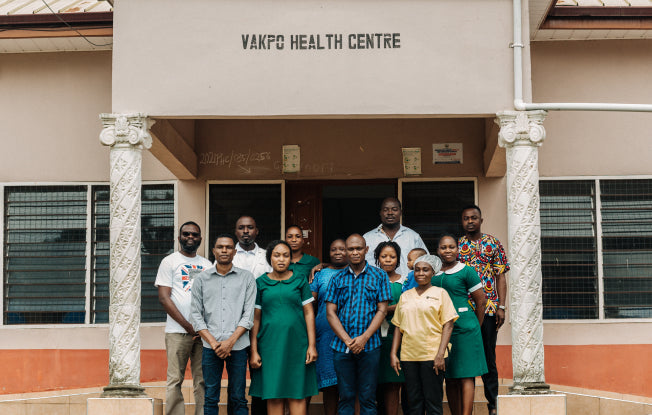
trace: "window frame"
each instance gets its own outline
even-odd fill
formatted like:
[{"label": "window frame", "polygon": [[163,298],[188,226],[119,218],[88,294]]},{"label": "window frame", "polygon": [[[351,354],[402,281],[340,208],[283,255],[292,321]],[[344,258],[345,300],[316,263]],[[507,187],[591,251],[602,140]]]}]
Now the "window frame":
[{"label": "window frame", "polygon": [[[110,181],[72,181],[70,182],[0,182],[0,192],[3,196],[0,202],[0,209],[3,213],[0,217],[0,254],[3,273],[0,285],[0,309],[2,313],[0,320],[0,327],[23,328],[50,328],[63,327],[67,328],[82,327],[108,327],[110,323],[90,323],[92,311],[92,263],[92,230],[93,226],[92,219],[92,192],[93,186],[110,186]],[[4,289],[5,281],[4,268],[5,264],[4,249],[5,204],[4,197],[5,187],[34,187],[36,186],[86,186],[87,201],[86,222],[86,232],[87,242],[85,250],[86,259],[85,264],[86,268],[85,283],[85,314],[84,323],[64,324],[59,323],[45,324],[4,324]],[[140,186],[153,185],[173,185],[174,201],[173,205],[174,213],[174,250],[176,251],[178,247],[178,180],[143,180]],[[141,326],[164,326],[166,322],[140,322]]]},{"label": "window frame", "polygon": [[[210,185],[258,185],[262,184],[273,185],[281,185],[281,193],[280,197],[281,201],[281,209],[280,227],[281,231],[279,237],[281,240],[285,239],[285,224],[286,206],[285,197],[286,193],[285,188],[286,180],[282,179],[277,179],[273,180],[207,180],[205,187],[205,226],[207,233],[210,228],[210,214],[209,210],[210,206]],[[212,242],[204,244],[203,253],[202,255],[206,258],[210,258],[210,251]]]},{"label": "window frame", "polygon": [[538,181],[593,181],[595,190],[595,215],[596,225],[595,230],[597,263],[598,293],[598,319],[544,319],[543,323],[550,324],[580,323],[587,324],[616,323],[652,323],[652,318],[605,318],[604,313],[604,282],[603,257],[602,208],[600,182],[602,180],[652,180],[652,175],[618,175],[614,176],[604,175],[592,175],[588,176],[540,176]]}]

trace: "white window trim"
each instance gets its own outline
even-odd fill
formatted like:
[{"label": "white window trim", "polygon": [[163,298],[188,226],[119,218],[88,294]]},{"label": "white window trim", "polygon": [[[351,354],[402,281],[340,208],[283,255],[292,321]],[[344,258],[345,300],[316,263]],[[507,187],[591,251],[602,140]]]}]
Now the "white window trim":
[{"label": "white window trim", "polygon": [[[285,239],[285,225],[286,227],[285,218],[286,213],[285,194],[285,187],[286,181],[281,179],[282,180],[207,180],[205,188],[205,216],[206,230],[210,229],[210,214],[209,210],[210,184],[237,185],[237,184],[244,185],[267,184],[271,185],[276,184],[281,184],[281,209],[280,232],[279,239]],[[204,257],[208,258],[210,255],[209,248],[210,250],[210,244],[205,244],[204,249]]]},{"label": "white window trim", "polygon": [[[92,265],[91,261],[92,227],[92,186],[110,186],[110,182],[106,181],[76,181],[74,182],[0,182],[0,195],[2,195],[0,202],[0,209],[2,213],[0,217],[0,253],[2,269],[2,279],[0,283],[0,328],[36,328],[43,327],[47,328],[62,327],[106,327],[110,323],[90,323],[91,305],[91,293]],[[87,201],[86,224],[87,230],[86,234],[87,238],[87,244],[85,252],[86,256],[85,295],[85,324],[20,324],[4,325],[4,277],[4,220],[5,214],[4,193],[5,187],[63,186],[81,186],[87,186]],[[174,193],[174,215],[175,241],[178,231],[178,180],[148,180],[141,182],[141,186],[163,184],[172,184]],[[140,323],[155,326],[164,326],[166,322],[158,322],[156,323]]]},{"label": "white window trim", "polygon": [[606,323],[630,323],[634,322],[647,323],[652,323],[652,318],[642,318],[608,319],[604,317],[604,294],[602,240],[601,209],[600,187],[599,184],[600,180],[648,180],[652,179],[652,175],[629,175],[607,176],[602,175],[598,176],[567,176],[557,177],[553,176],[539,177],[540,181],[595,181],[596,203],[595,209],[596,219],[596,238],[597,262],[598,269],[597,273],[598,279],[598,300],[599,312],[598,319],[543,319],[544,324],[565,323],[599,324]]}]

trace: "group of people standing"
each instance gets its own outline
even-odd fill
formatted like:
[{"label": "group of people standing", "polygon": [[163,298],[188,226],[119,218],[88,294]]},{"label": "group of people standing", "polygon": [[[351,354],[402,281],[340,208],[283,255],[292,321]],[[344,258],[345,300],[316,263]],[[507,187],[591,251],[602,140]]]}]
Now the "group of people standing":
[{"label": "group of people standing", "polygon": [[212,248],[215,264],[195,254],[202,240],[199,226],[193,222],[182,224],[179,236],[180,250],[163,259],[156,279],[160,300],[169,316],[166,325],[166,347],[168,359],[166,414],[184,413],[181,386],[188,359],[193,373],[196,413],[217,414],[223,367],[228,373],[228,415],[244,415],[248,412],[245,392],[247,363],[251,374],[252,415],[306,414],[310,397],[322,390],[325,415],[373,415],[380,411],[396,415],[400,404],[410,415],[442,414],[443,379],[453,415],[472,413],[476,375],[483,377],[490,413],[494,413],[498,387],[495,359],[496,334],[504,322],[506,286],[504,273],[510,268],[499,240],[481,232],[482,218],[480,208],[474,205],[462,209],[463,238],[443,234],[437,243],[435,255],[430,255],[419,234],[401,224],[402,205],[395,197],[383,200],[380,212],[381,225],[362,236],[357,233],[330,243],[330,262],[323,262],[303,252],[303,231],[297,226],[287,227],[285,240],[275,240],[264,250],[255,243],[258,231],[254,218],[243,216],[236,223],[234,236],[219,234]]}]

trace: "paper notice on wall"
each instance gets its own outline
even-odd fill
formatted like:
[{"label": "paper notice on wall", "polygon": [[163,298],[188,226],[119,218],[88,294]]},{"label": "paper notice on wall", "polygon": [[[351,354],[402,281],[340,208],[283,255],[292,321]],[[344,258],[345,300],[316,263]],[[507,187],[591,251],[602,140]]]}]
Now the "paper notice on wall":
[{"label": "paper notice on wall", "polygon": [[421,168],[421,148],[402,148],[403,160],[404,171],[404,175],[419,175],[422,173]]},{"label": "paper notice on wall", "polygon": [[283,145],[282,149],[283,159],[283,173],[295,173],[300,171],[300,149],[299,145]]},{"label": "paper notice on wall", "polygon": [[433,146],[433,164],[463,164],[463,143],[434,143]]}]

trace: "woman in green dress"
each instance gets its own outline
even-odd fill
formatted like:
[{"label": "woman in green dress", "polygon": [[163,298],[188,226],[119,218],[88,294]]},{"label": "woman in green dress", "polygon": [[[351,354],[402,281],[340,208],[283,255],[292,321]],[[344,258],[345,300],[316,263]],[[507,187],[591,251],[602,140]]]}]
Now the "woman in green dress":
[{"label": "woman in green dress", "polygon": [[378,386],[379,390],[378,398],[381,408],[385,409],[386,415],[397,415],[398,413],[400,391],[405,379],[402,371],[396,373],[391,366],[390,355],[395,327],[391,322],[397,304],[399,300],[406,277],[395,272],[400,264],[401,253],[400,246],[394,241],[385,241],[378,244],[374,251],[374,256],[377,266],[384,270],[388,275],[390,283],[390,290],[392,298],[387,309],[387,315],[381,326],[381,357],[380,357]]},{"label": "woman in green dress", "polygon": [[291,248],[286,242],[278,240],[269,244],[266,255],[273,271],[263,275],[256,280],[258,290],[255,304],[254,325],[251,331],[251,349],[250,362],[251,376],[250,395],[267,400],[268,415],[283,415],[285,402],[287,402],[291,415],[304,415],[308,412],[305,398],[318,393],[315,363],[317,356],[314,313],[312,304],[314,300],[306,278],[294,273],[288,269],[291,258]]},{"label": "woman in green dress", "polygon": [[[458,246],[457,239],[451,235],[444,235],[439,239],[437,251],[442,261],[442,268],[432,279],[432,285],[443,288],[447,291],[452,300],[460,319],[455,322],[451,340],[452,346],[445,374],[446,380],[446,389],[451,415],[472,415],[475,385],[475,377],[488,372],[485,359],[480,326],[484,318],[486,299],[481,281],[474,269],[458,261]],[[469,294],[477,306],[474,311],[469,301]]]},{"label": "woman in green dress", "polygon": [[[307,279],[310,277],[311,271],[315,266],[320,264],[319,259],[303,252],[304,240],[302,229],[296,225],[292,225],[286,229],[286,238],[285,240],[291,248],[291,261],[289,266],[289,270]],[[311,278],[309,282],[313,282]]]}]

